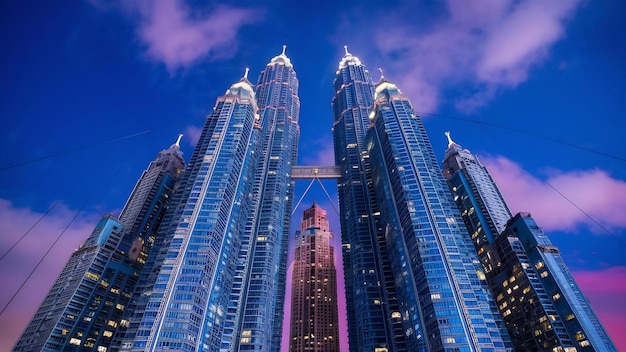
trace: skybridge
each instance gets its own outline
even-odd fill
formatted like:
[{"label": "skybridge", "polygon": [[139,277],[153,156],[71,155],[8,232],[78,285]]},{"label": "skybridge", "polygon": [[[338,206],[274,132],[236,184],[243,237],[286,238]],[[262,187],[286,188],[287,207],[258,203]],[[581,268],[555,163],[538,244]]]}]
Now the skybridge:
[{"label": "skybridge", "polygon": [[291,180],[304,180],[309,179],[311,181],[300,199],[292,210],[292,215],[293,215],[315,181],[317,181],[326,195],[330,203],[337,214],[339,214],[338,210],[335,208],[334,203],[320,179],[338,179],[341,175],[341,168],[338,166],[293,166],[291,172]]}]

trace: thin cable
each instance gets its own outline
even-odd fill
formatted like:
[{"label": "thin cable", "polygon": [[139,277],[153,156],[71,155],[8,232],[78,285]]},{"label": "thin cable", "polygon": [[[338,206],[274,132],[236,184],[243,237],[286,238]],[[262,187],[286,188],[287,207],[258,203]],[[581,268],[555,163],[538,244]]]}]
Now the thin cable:
[{"label": "thin cable", "polygon": [[140,132],[108,140],[86,145],[81,146],[50,154],[42,157],[21,162],[11,165],[0,168],[0,171],[4,171],[21,166],[37,162],[59,156],[75,152],[80,150],[102,145],[111,143],[135,137],[147,134],[152,132],[152,130],[148,130]]},{"label": "thin cable", "polygon": [[626,242],[608,229],[584,210],[571,200],[567,197],[551,184],[547,181],[543,181],[546,184],[577,209],[589,219],[598,226],[606,232],[612,237],[626,247]]},{"label": "thin cable", "polygon": [[471,119],[437,114],[431,113],[419,113],[418,111],[418,115],[427,115],[441,117],[456,120],[468,122],[484,126],[488,126],[510,131],[535,137],[541,139],[564,145],[575,148],[621,161],[625,161],[626,163],[626,158],[614,155],[604,152],[593,149],[569,142],[537,134],[527,131],[510,127],[500,125],[488,122],[475,120]]},{"label": "thin cable", "polygon": [[[56,244],[78,216],[85,208],[95,197],[97,189],[91,196],[81,207],[57,237],[38,262],[17,290],[11,297],[7,303],[0,312],[0,317],[10,305],[15,298],[16,298],[18,294],[30,279],[35,272]],[[108,183],[108,182],[116,172],[117,170],[116,168],[109,177],[105,180],[104,184]]]},{"label": "thin cable", "polygon": [[0,257],[0,261],[6,257],[34,228],[35,227],[56,207],[59,203],[59,201],[57,201],[27,230],[6,252]]},{"label": "thin cable", "polygon": [[329,194],[319,178],[316,178],[319,184],[321,185],[322,189],[326,195],[332,207],[335,211],[338,216],[340,216],[339,213],[339,212],[334,205],[334,203],[331,198]]},{"label": "thin cable", "polygon": [[314,183],[315,179],[312,179],[310,183],[304,192],[302,196],[292,211],[291,215],[293,215],[308,192],[313,183]]},{"label": "thin cable", "polygon": [[[555,187],[550,183],[546,180],[540,180],[552,189],[563,198],[594,223],[621,244],[626,246],[626,242],[611,231],[603,225],[583,209]],[[498,136],[492,133],[481,123],[477,122],[478,125],[497,142],[503,146],[501,147],[507,148],[506,144],[498,138]]]}]

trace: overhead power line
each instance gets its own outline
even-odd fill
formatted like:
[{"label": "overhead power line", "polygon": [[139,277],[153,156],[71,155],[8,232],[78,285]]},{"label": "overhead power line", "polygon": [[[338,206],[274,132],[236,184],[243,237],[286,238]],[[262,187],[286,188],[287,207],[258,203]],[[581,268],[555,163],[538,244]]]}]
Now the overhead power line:
[{"label": "overhead power line", "polygon": [[487,126],[518,133],[549,141],[585,151],[617,160],[626,162],[626,157],[617,156],[580,145],[554,138],[524,130],[488,122],[454,116],[431,113],[418,112],[418,115],[422,116],[426,115],[430,116],[446,118],[461,121],[473,123],[482,126]]},{"label": "overhead power line", "polygon": [[[92,194],[84,204],[80,207],[72,218],[59,234],[40,259],[35,266],[24,280],[5,305],[0,312],[0,317],[10,305],[33,275],[54,247],[69,228],[79,215],[86,207],[95,197],[98,192],[101,188],[98,187]],[[117,172],[117,168],[116,168],[102,184],[106,184],[113,176]],[[37,223],[46,216],[50,212],[47,212]]]},{"label": "overhead power line", "polygon": [[21,162],[11,165],[0,167],[0,171],[4,171],[25,165],[41,161],[55,157],[67,154],[97,146],[103,145],[135,137],[151,133],[153,131],[151,130],[144,131],[128,135],[112,139],[99,142],[76,147],[46,155],[41,157]]},{"label": "overhead power line", "polygon": [[9,249],[0,257],[0,261],[1,261],[28,235],[48,214],[58,205],[59,201],[57,201],[30,227]]},{"label": "overhead power line", "polygon": [[[622,245],[626,246],[626,242],[621,238],[611,231],[605,226],[603,225],[596,219],[554,186],[546,180],[541,179],[541,181],[557,193],[561,197],[573,206],[591,221],[612,237]],[[491,138],[500,144],[502,148],[506,149],[510,147],[499,138],[486,128],[486,126],[493,127],[497,127],[505,129],[509,129],[509,128],[503,126],[499,126],[495,124],[487,124],[477,121],[469,119],[448,117],[450,118],[467,121],[476,123],[487,133],[491,135]],[[515,129],[510,129],[511,130],[516,131],[541,138],[543,137],[528,132]],[[619,160],[624,160],[622,158],[606,155],[601,152],[596,152],[606,156],[617,158]],[[557,140],[549,138],[544,138],[549,140],[561,143]],[[573,145],[567,142],[561,142],[566,145],[571,146]],[[445,117],[442,115],[429,114],[431,115]]]}]

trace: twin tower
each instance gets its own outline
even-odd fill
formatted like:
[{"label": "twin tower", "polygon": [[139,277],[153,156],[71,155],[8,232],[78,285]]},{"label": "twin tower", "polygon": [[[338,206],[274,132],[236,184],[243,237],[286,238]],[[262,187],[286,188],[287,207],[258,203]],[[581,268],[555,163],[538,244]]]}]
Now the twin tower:
[{"label": "twin tower", "polygon": [[[138,182],[119,219],[106,215],[82,248],[73,254],[51,291],[18,342],[13,351],[280,351],[289,239],[299,133],[298,81],[293,66],[284,51],[269,62],[253,86],[246,75],[218,98],[188,164],[184,166],[178,143],[159,154]],[[334,78],[333,133],[340,216],[346,306],[350,351],[509,351],[516,350],[602,351],[615,350],[582,294],[577,296],[561,288],[572,275],[556,259],[547,260],[543,253],[555,253],[535,229],[528,237],[542,240],[527,250],[514,244],[530,221],[528,215],[519,215],[495,229],[491,204],[502,201],[507,221],[511,214],[483,166],[475,159],[474,168],[469,167],[472,156],[450,140],[449,157],[443,173],[421,121],[397,86],[383,77],[376,85],[361,61],[346,50]],[[334,332],[302,337],[297,351],[327,351],[323,339],[336,338]],[[557,267],[559,279],[548,290],[539,271]],[[488,187],[494,187],[496,196],[482,197]],[[524,299],[534,294],[537,300],[529,306]],[[506,250],[513,253],[503,260],[499,253]],[[506,231],[515,225],[523,230]]]}]

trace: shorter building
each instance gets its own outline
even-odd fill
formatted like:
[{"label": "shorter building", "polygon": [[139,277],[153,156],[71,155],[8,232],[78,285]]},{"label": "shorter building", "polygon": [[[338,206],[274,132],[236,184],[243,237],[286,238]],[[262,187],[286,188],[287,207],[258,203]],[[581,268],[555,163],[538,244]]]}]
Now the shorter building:
[{"label": "shorter building", "polygon": [[314,203],[311,208],[304,211],[301,229],[296,232],[296,244],[292,285],[290,340],[289,344],[291,352],[302,351],[339,352],[336,270],[334,263],[334,248],[329,244],[334,235],[330,232],[326,212]]},{"label": "shorter building", "polygon": [[138,276],[139,264],[136,260],[130,259],[127,253],[118,250],[123,238],[123,226],[113,214],[107,214],[102,218],[86,241],[70,258],[34,316],[14,347],[12,351],[106,351],[117,328],[128,323],[122,318]]},{"label": "shorter building", "polygon": [[146,279],[152,271],[155,253],[149,254],[160,248],[152,248],[176,187],[184,168],[184,161],[179,144],[181,135],[177,142],[161,152],[142,174],[128,199],[119,219],[111,214],[105,215],[85,242],[70,258],[33,318],[14,347],[14,351],[108,351],[130,326],[131,317],[141,313],[141,293],[148,289]]},{"label": "shorter building", "polygon": [[507,224],[506,228],[496,240],[495,245],[501,259],[501,266],[492,272],[489,279],[494,297],[514,344],[516,350],[592,351],[617,351],[583,295],[564,262],[557,247],[553,246],[546,234],[541,230],[529,213],[518,213]]}]

